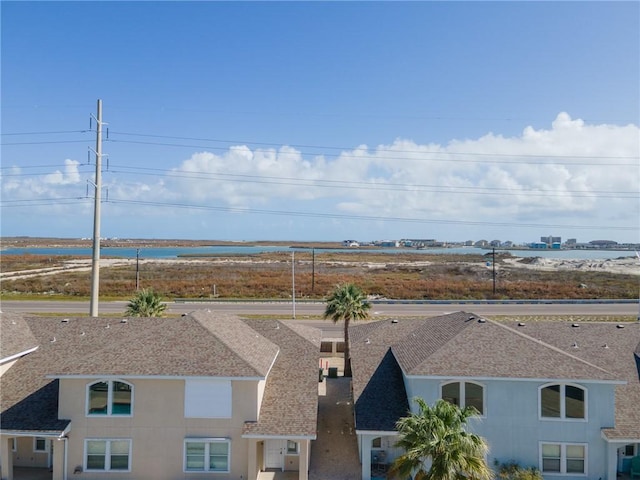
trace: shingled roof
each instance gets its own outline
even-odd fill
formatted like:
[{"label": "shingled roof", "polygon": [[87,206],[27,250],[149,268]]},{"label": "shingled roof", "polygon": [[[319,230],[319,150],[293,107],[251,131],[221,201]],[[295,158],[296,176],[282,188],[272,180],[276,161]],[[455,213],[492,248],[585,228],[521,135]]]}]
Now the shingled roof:
[{"label": "shingled roof", "polygon": [[511,327],[539,340],[552,345],[559,349],[598,365],[612,372],[617,379],[628,383],[615,386],[615,428],[604,429],[603,433],[608,439],[619,440],[640,441],[640,323],[581,322],[576,324],[565,322],[527,322],[526,325],[511,324]]},{"label": "shingled roof", "polygon": [[14,313],[4,313],[1,317],[1,329],[2,341],[0,344],[0,363],[4,363],[21,355],[31,351],[37,348],[38,344],[28,325],[21,315]]},{"label": "shingled roof", "polygon": [[[640,390],[636,348],[640,349],[638,334],[640,327],[629,324],[624,342],[619,341],[623,336],[615,325],[605,324],[601,333],[592,325],[581,330],[566,322],[540,322],[537,327],[521,326],[491,321],[468,312],[458,312],[453,314],[423,319],[386,320],[350,326],[353,379],[353,391],[356,410],[356,428],[362,430],[388,430],[408,409],[402,376],[445,377],[545,379],[582,381],[629,382],[629,385],[616,385],[616,429],[604,433],[611,438],[640,438]],[[591,342],[611,343],[607,348],[586,350],[586,342],[579,339],[580,335],[588,336]],[[627,358],[626,362],[620,362],[620,358]]]},{"label": "shingled roof", "polygon": [[318,401],[318,375],[321,334],[320,330],[279,321],[244,320],[250,327],[280,347],[280,353],[268,377],[257,422],[247,422],[243,430],[243,435],[250,437],[255,436],[279,436],[316,438]]},{"label": "shingled roof", "polygon": [[[123,320],[110,318],[31,318],[2,314],[2,344],[6,341],[4,324],[27,327],[39,348],[24,356],[1,376],[1,430],[62,433],[70,421],[58,419],[58,378],[72,376],[91,377],[120,376],[124,377],[151,376],[251,378],[267,379],[259,432],[267,433],[314,435],[317,410],[317,374],[320,338],[320,331],[282,325],[275,330],[273,322],[262,321],[246,322],[234,316],[199,311],[181,318],[131,318]],[[312,342],[303,338],[302,333],[310,335]]]}]

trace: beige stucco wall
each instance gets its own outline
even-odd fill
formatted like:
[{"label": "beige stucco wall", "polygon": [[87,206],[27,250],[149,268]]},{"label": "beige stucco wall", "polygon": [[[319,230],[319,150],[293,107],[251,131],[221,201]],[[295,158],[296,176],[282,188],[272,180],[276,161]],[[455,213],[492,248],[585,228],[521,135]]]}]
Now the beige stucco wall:
[{"label": "beige stucco wall", "polygon": [[[131,417],[86,417],[85,412],[86,386],[92,381],[76,379],[61,379],[60,390],[60,418],[70,419],[68,466],[71,475],[75,467],[83,465],[84,438],[120,438],[132,440],[131,461],[131,472],[121,474],[109,472],[109,479],[124,479],[151,480],[166,478],[175,479],[224,478],[247,478],[248,440],[241,438],[243,423],[248,420],[256,420],[258,409],[258,381],[232,381],[232,419],[220,419],[184,418],[184,380],[136,379],[130,380],[122,378],[134,386],[134,396],[133,413]],[[190,437],[223,437],[231,439],[230,474],[221,474],[183,472],[184,439]],[[105,473],[82,472],[82,479],[104,479]]]},{"label": "beige stucco wall", "polygon": [[[18,437],[16,440],[16,444],[17,450],[12,453],[13,457],[13,465],[21,467],[48,467],[49,457],[48,452],[34,452],[34,437]],[[50,448],[48,440],[47,442],[47,448]]]}]

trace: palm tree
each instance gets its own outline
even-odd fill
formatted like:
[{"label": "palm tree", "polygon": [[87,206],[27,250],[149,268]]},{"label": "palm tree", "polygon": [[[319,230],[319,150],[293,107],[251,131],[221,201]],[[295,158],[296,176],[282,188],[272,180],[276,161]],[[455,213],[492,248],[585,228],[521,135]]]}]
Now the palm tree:
[{"label": "palm tree", "polygon": [[326,301],[326,307],[323,315],[324,319],[331,318],[335,324],[342,319],[344,322],[344,339],[345,343],[344,354],[344,377],[352,377],[349,341],[349,324],[351,320],[362,320],[368,318],[368,311],[371,305],[366,299],[366,296],[359,287],[351,283],[337,285],[334,289]]},{"label": "palm tree", "polygon": [[420,411],[400,419],[396,425],[400,438],[396,445],[406,452],[395,460],[389,471],[390,478],[413,478],[417,480],[457,480],[461,479],[478,480],[491,480],[493,474],[486,462],[484,457],[488,450],[485,440],[479,436],[466,431],[467,420],[478,413],[473,407],[461,408],[444,400],[440,400],[431,408],[422,398],[416,398]]},{"label": "palm tree", "polygon": [[125,315],[132,317],[161,317],[167,305],[161,302],[161,297],[156,293],[149,289],[144,289],[139,292],[129,301]]}]

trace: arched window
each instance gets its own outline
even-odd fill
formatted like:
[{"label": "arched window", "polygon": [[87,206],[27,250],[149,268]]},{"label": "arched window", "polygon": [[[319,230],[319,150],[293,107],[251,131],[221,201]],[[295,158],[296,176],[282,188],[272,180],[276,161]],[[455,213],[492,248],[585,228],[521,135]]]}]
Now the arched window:
[{"label": "arched window", "polygon": [[87,415],[115,415],[130,416],[132,412],[133,390],[133,386],[123,381],[111,380],[109,381],[99,381],[88,385],[87,402]]},{"label": "arched window", "polygon": [[540,386],[540,417],[547,419],[586,419],[586,389],[577,385],[557,383]]},{"label": "arched window", "polygon": [[441,390],[441,398],[449,402],[462,408],[469,407],[473,407],[478,411],[480,415],[484,415],[484,387],[478,383],[472,382],[450,382],[442,385]]}]

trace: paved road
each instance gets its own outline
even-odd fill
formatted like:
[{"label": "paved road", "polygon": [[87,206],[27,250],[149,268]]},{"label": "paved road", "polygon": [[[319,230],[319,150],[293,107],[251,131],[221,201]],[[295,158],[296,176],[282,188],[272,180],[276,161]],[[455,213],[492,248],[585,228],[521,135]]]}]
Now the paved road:
[{"label": "paved road", "polygon": [[[638,315],[638,302],[632,303],[561,304],[401,304],[373,304],[371,311],[372,315],[397,316],[433,316],[462,310],[476,313],[482,315]],[[194,302],[192,303],[169,303],[167,312],[175,314],[187,313],[199,309],[210,309],[228,313],[280,315],[284,318],[293,318],[293,305],[289,302]],[[1,301],[0,308],[4,311],[16,311],[28,313],[64,313],[89,315],[89,301]],[[321,315],[324,308],[324,303],[303,303],[297,302],[295,308],[296,318]],[[125,313],[126,301],[99,302],[99,314]]]}]

